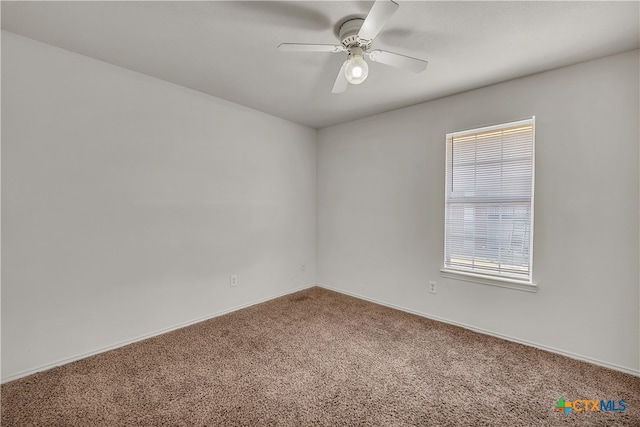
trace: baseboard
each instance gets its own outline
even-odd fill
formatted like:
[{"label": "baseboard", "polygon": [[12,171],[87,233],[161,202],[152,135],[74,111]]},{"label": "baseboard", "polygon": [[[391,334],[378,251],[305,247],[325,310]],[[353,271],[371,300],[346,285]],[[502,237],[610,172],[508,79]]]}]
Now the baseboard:
[{"label": "baseboard", "polygon": [[355,293],[343,290],[322,284],[316,286],[364,300],[395,309],[433,320],[464,328],[479,333],[491,336],[554,353],[571,358],[625,373],[640,377],[640,370],[628,368],[606,362],[586,356],[581,355],[529,341],[505,335],[481,328],[470,325],[431,315],[379,300]]},{"label": "baseboard", "polygon": [[112,350],[175,330],[217,317],[242,309],[293,293],[316,286],[392,308],[433,320],[461,327],[476,332],[558,354],[636,376],[640,377],[640,370],[634,370],[592,358],[521,339],[505,335],[466,324],[427,314],[355,293],[336,288],[322,284],[310,284],[284,292],[276,294],[223,310],[147,334],[140,336],[78,355],[60,360],[2,378],[0,382],[3,384],[35,373],[44,371],[95,355]]},{"label": "baseboard", "polygon": [[207,315],[165,328],[111,345],[103,347],[75,356],[58,360],[54,362],[31,369],[20,372],[1,379],[2,384],[33,374],[44,371],[76,361],[125,346],[137,342],[160,335],[220,316],[245,308],[309,288],[318,285],[310,284],[295,289],[269,296]]}]

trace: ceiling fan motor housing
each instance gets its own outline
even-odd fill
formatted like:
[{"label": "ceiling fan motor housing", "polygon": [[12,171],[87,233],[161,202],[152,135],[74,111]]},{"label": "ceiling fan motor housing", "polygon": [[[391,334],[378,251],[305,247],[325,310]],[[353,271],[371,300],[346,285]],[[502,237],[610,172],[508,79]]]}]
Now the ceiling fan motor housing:
[{"label": "ceiling fan motor housing", "polygon": [[366,51],[371,45],[371,40],[362,40],[357,36],[364,22],[364,19],[356,18],[345,21],[340,27],[339,36],[341,44],[346,48],[359,47]]}]

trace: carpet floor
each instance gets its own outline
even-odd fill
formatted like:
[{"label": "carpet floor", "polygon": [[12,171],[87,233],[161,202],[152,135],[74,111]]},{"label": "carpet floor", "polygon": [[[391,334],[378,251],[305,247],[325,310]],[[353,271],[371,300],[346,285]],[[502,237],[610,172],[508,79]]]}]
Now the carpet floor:
[{"label": "carpet floor", "polygon": [[[1,426],[408,426],[640,426],[640,378],[424,318],[323,289],[314,287],[85,359],[4,384],[1,388]],[[569,411],[566,416],[554,408],[561,397],[567,401],[596,400],[625,400],[626,411]]]}]

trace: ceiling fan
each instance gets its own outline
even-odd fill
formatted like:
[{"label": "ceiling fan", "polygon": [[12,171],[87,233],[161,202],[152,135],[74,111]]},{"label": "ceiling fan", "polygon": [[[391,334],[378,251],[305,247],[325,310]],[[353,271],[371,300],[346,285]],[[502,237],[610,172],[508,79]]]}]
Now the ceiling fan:
[{"label": "ceiling fan", "polygon": [[428,62],[420,59],[381,50],[370,50],[373,41],[400,6],[392,0],[376,0],[365,19],[360,18],[348,19],[342,23],[339,29],[339,45],[317,44],[283,43],[277,47],[282,51],[303,52],[323,52],[338,53],[347,52],[348,56],[342,65],[332,89],[333,93],[343,93],[349,84],[357,85],[365,81],[368,75],[368,65],[364,58],[365,56],[372,61],[418,73],[426,69]]}]

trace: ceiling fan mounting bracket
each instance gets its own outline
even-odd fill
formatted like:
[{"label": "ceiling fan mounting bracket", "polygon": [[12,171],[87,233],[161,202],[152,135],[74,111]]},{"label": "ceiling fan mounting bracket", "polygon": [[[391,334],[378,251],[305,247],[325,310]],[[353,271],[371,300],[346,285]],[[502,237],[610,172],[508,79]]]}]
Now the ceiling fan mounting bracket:
[{"label": "ceiling fan mounting bracket", "polygon": [[359,47],[365,51],[371,47],[371,40],[363,40],[358,37],[358,34],[365,20],[360,18],[356,18],[354,19],[349,19],[341,24],[339,32],[339,38],[342,45],[346,48]]}]

